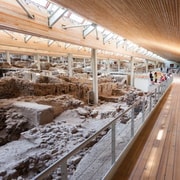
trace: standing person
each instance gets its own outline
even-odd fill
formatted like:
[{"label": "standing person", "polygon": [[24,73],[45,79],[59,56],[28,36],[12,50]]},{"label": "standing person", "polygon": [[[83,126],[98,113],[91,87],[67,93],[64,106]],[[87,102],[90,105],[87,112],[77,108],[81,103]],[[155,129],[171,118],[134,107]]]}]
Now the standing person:
[{"label": "standing person", "polygon": [[154,75],[155,83],[157,83],[157,72],[155,72]]},{"label": "standing person", "polygon": [[150,72],[149,76],[151,81],[152,83],[153,81],[153,75],[151,71]]}]

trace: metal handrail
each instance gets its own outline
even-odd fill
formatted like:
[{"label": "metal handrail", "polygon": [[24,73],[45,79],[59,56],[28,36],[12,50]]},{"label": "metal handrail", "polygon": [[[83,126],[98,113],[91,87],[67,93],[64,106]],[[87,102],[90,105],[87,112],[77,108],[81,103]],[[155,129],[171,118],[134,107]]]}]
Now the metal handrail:
[{"label": "metal handrail", "polygon": [[[66,155],[52,164],[51,166],[44,170],[33,178],[33,180],[40,180],[46,177],[51,173],[57,168],[61,165],[62,177],[63,180],[67,180],[67,160],[78,152],[83,148],[85,148],[87,144],[88,144],[94,139],[102,132],[108,128],[111,127],[112,131],[112,165],[115,161],[115,130],[113,132],[113,129],[115,129],[115,123],[116,121],[129,111],[132,110],[133,113],[134,109],[134,107],[143,99],[141,99],[139,100],[133,104],[123,112],[116,117],[110,122],[105,125],[104,127],[99,130],[94,134],[87,139],[87,140],[83,142]],[[160,95],[158,99],[156,96],[157,91],[157,89],[159,94],[163,95],[162,88],[159,87],[163,86],[162,87],[164,86],[164,93],[166,92],[170,85],[172,81],[172,77],[170,80],[169,78],[166,82],[162,82],[162,83],[158,85],[156,90],[152,92],[150,92],[144,96],[143,97],[144,99],[150,97],[151,100],[152,95],[155,95],[155,99],[156,101],[156,97],[158,100],[160,99]],[[142,117],[143,122],[149,117],[145,117],[144,112],[145,114],[145,109],[141,111],[143,112]],[[132,124],[131,131],[131,136],[133,139],[134,133],[134,131],[133,126]],[[131,118],[133,124],[134,122],[134,116],[132,112],[132,116]],[[152,104],[150,106],[150,113],[152,110]],[[150,99],[150,103],[153,103],[151,101]],[[158,101],[155,103],[157,104]]]}]

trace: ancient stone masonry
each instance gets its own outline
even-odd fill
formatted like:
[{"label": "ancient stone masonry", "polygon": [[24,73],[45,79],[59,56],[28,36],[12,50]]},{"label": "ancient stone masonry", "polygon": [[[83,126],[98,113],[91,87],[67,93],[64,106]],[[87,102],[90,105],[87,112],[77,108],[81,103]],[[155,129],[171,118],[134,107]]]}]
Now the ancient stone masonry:
[{"label": "ancient stone masonry", "polygon": [[85,88],[85,93],[82,87],[83,86],[79,87],[79,85],[68,82],[58,83],[34,83],[20,79],[15,78],[11,78],[7,77],[8,78],[4,78],[0,79],[0,99],[5,98],[12,98],[16,97],[21,96],[33,95],[38,96],[53,95],[70,94],[74,95],[75,97],[79,96],[83,99],[85,98],[86,100],[88,88]]},{"label": "ancient stone masonry", "polygon": [[[77,98],[86,101],[84,102],[88,102],[88,93],[92,88],[92,82],[90,81],[85,81],[84,83],[84,79],[81,83],[81,80],[77,81],[77,79],[64,78],[64,81],[63,79],[59,79],[59,83],[57,79],[55,83],[53,81],[56,80],[48,77],[46,78],[42,78],[42,77],[37,80],[40,82],[36,82],[36,83],[18,78],[9,77],[5,77],[0,79],[0,99],[5,98],[12,98],[20,96],[26,96],[31,95],[38,96],[55,95],[70,94]],[[98,83],[99,90],[99,94],[106,96],[108,96],[112,95],[113,89],[117,89],[117,83],[111,82],[109,78],[108,80],[99,80],[99,85]]]},{"label": "ancient stone masonry", "polygon": [[16,83],[16,79],[12,78],[2,78],[4,79],[0,79],[0,96],[1,100],[3,98],[9,98],[18,97],[20,94],[19,90]]}]

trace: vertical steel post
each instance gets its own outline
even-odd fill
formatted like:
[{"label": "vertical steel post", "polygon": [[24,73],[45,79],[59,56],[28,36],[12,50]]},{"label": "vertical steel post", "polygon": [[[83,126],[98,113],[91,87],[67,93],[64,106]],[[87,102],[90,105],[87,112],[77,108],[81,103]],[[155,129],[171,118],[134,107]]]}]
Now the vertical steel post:
[{"label": "vertical steel post", "polygon": [[134,135],[134,105],[132,106],[131,115],[131,137],[135,136]]},{"label": "vertical steel post", "polygon": [[145,98],[143,98],[142,107],[142,124],[144,122],[145,118]]},{"label": "vertical steel post", "polygon": [[149,108],[151,113],[152,107],[152,94],[150,94],[150,107]]},{"label": "vertical steel post", "polygon": [[97,69],[97,51],[96,49],[92,49],[91,52],[92,67],[93,79],[93,86],[94,100],[94,104],[98,104],[98,84]]},{"label": "vertical steel post", "polygon": [[112,165],[114,163],[116,158],[115,151],[116,138],[115,134],[116,136],[115,126],[116,122],[114,121],[112,124],[112,132],[111,130],[112,135],[111,133],[112,141],[111,145],[112,147],[111,146],[112,153]]},{"label": "vertical steel post", "polygon": [[67,55],[68,59],[68,73],[69,77],[72,77],[73,76],[73,72],[72,67],[73,69],[72,65],[73,67],[73,59],[72,54],[68,53],[68,57]]},{"label": "vertical steel post", "polygon": [[157,101],[157,87],[155,90],[155,105]]},{"label": "vertical steel post", "polygon": [[158,87],[158,98],[159,100],[161,96],[160,85]]},{"label": "vertical steel post", "polygon": [[62,180],[67,180],[67,161],[66,161],[62,163],[61,168],[61,174],[62,178],[61,176]]}]

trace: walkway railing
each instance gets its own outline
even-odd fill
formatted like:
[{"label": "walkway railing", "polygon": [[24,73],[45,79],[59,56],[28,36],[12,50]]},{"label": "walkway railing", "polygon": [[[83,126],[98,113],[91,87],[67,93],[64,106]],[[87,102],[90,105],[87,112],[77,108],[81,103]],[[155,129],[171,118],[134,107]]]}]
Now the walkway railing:
[{"label": "walkway railing", "polygon": [[[79,146],[75,148],[69,153],[59,160],[58,160],[53,164],[49,167],[33,178],[35,180],[44,179],[48,177],[48,175],[52,174],[57,168],[61,167],[61,180],[67,180],[68,178],[67,162],[71,157],[75,155],[81,150],[86,147],[89,143],[95,139],[105,130],[110,129],[109,134],[111,141],[108,145],[108,151],[104,147],[103,151],[110,154],[107,156],[111,157],[106,164],[105,170],[100,179],[107,179],[111,176],[111,172],[114,165],[127,153],[127,150],[140,132],[144,125],[146,121],[156,107],[160,100],[164,95],[170,86],[172,82],[173,78],[172,77],[157,85],[156,89],[144,96],[138,101],[133,104],[109,123],[102,128],[84,142],[82,142]],[[122,150],[122,145],[119,141],[119,137],[123,137],[126,142]],[[126,124],[121,123],[124,119],[128,120]],[[83,179],[82,177],[76,179]],[[102,169],[102,165],[100,165]]]}]

